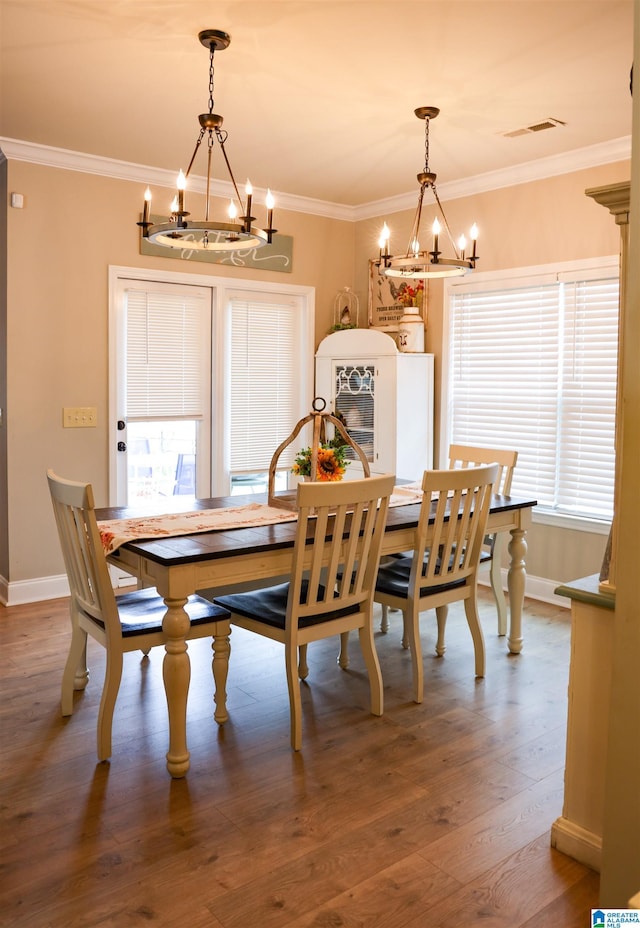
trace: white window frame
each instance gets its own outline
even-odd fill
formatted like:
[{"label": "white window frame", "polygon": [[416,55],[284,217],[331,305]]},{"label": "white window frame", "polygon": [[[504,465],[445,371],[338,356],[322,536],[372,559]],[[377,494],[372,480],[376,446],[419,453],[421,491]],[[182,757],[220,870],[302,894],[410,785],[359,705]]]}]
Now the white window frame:
[{"label": "white window frame", "polygon": [[[473,273],[472,278],[456,278],[444,282],[443,305],[442,368],[439,442],[441,467],[448,467],[448,449],[450,442],[450,385],[451,381],[450,360],[450,318],[452,297],[458,288],[471,286],[479,291],[557,282],[566,274],[585,273],[585,277],[594,277],[596,273],[602,272],[603,276],[620,276],[620,260],[618,255],[597,258],[563,262],[551,265],[543,265]],[[533,509],[533,522],[601,534],[608,534],[611,525],[609,521]]]},{"label": "white window frame", "polygon": [[186,284],[212,288],[213,301],[212,342],[213,346],[211,380],[212,401],[211,420],[211,492],[214,497],[228,495],[230,491],[228,438],[230,426],[229,380],[226,335],[228,308],[230,296],[240,292],[259,294],[281,295],[300,299],[302,317],[299,342],[301,351],[300,386],[300,419],[309,412],[313,398],[315,313],[315,288],[308,286],[260,280],[250,280],[209,275],[117,266],[109,266],[109,492],[111,504],[115,504],[117,483],[117,467],[112,466],[118,438],[117,423],[117,360],[118,356],[117,293],[117,282],[122,279],[144,282]]}]

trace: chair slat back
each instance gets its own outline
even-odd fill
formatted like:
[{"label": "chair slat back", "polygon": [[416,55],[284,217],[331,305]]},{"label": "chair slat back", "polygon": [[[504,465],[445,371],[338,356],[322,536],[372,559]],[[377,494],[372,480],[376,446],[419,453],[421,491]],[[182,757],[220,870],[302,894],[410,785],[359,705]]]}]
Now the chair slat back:
[{"label": "chair slat back", "polygon": [[493,465],[452,470],[425,471],[422,485],[424,495],[416,537],[409,586],[415,590],[466,580],[477,571],[495,482],[498,476],[499,465]]},{"label": "chair slat back", "polygon": [[519,452],[513,450],[485,448],[471,446],[451,444],[449,448],[449,468],[461,468],[476,467],[480,465],[497,463],[499,467],[498,475],[495,482],[494,493],[506,496],[510,495],[512,479]]},{"label": "chair slat back", "polygon": [[105,558],[103,552],[95,514],[94,499],[91,485],[67,480],[59,477],[49,470],[47,477],[73,605],[91,618],[104,624],[106,633],[120,635],[120,624],[114,595]]},{"label": "chair slat back", "polygon": [[[395,480],[393,474],[362,479],[336,482],[311,482],[299,484],[297,492],[298,517],[287,612],[288,626],[307,615],[316,616],[353,606],[364,610],[372,601],[389,503]],[[307,560],[311,548],[311,564]]]}]

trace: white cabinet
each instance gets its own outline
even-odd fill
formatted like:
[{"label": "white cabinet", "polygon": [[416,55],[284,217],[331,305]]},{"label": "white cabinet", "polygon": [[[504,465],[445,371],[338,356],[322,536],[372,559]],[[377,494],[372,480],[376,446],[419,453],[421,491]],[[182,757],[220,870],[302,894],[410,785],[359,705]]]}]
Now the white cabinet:
[{"label": "white cabinet", "polygon": [[[316,354],[316,380],[315,395],[326,400],[328,410],[342,415],[349,433],[365,452],[373,473],[394,473],[398,479],[419,480],[425,470],[433,467],[433,354],[400,353],[394,340],[388,334],[372,329],[349,329],[330,334],[321,341]],[[361,476],[361,466],[354,461],[346,473],[354,477]]]}]

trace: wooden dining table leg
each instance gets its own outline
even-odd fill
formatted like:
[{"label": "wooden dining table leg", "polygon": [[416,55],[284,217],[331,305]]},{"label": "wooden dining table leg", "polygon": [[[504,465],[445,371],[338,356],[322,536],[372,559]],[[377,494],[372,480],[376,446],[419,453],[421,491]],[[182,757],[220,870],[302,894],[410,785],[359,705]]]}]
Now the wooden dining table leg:
[{"label": "wooden dining table leg", "polygon": [[509,622],[508,645],[510,653],[520,653],[523,647],[522,620],[526,578],[526,555],[527,551],[526,532],[518,527],[510,530],[511,537],[508,546],[510,557],[507,582],[509,597]]},{"label": "wooden dining table leg", "polygon": [[172,777],[179,778],[184,777],[190,766],[190,757],[186,740],[186,722],[187,702],[190,679],[190,661],[187,651],[186,635],[190,626],[190,619],[184,608],[187,598],[172,599],[166,598],[167,611],[163,620],[163,629],[166,639],[163,666],[163,677],[167,701],[169,724],[169,749],[166,755],[168,770]]}]

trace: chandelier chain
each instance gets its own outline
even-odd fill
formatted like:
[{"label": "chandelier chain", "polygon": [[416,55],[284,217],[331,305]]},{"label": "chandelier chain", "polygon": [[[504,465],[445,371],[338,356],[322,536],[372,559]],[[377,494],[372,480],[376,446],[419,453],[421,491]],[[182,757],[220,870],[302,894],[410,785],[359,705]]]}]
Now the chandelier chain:
[{"label": "chandelier chain", "polygon": [[430,117],[426,115],[425,120],[425,173],[429,173],[429,131]]},{"label": "chandelier chain", "polygon": [[209,115],[213,114],[214,100],[214,46],[212,42],[210,46],[210,55],[209,78],[209,98],[208,102],[209,108]]}]

